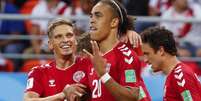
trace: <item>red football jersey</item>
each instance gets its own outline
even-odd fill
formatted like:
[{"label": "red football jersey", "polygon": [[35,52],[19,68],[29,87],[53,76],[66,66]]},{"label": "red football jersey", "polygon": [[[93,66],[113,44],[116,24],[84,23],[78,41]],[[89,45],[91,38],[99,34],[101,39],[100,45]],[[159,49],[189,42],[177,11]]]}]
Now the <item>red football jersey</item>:
[{"label": "red football jersey", "polygon": [[[126,87],[139,87],[140,89],[140,93],[139,93],[141,101],[150,101],[151,99],[149,94],[148,93],[144,83],[141,77],[141,68],[139,59],[133,50],[123,43],[120,43],[110,51],[104,55],[104,59],[105,57],[107,59],[107,63],[106,70],[115,81],[122,85]],[[115,101],[115,99],[107,89],[98,77],[93,67],[92,66],[89,70],[88,74],[87,72],[89,83],[89,85],[91,92],[92,101]]]},{"label": "red football jersey", "polygon": [[179,63],[171,72],[167,77],[165,84],[164,91],[164,101],[201,101],[201,85],[196,74],[190,69],[191,68],[182,63]]},{"label": "red football jersey", "polygon": [[33,91],[37,93],[42,97],[50,96],[61,92],[65,86],[65,85],[70,84],[76,83],[80,81],[82,78],[83,82],[85,78],[87,80],[85,72],[85,67],[83,66],[87,66],[86,61],[86,60],[82,58],[76,57],[75,63],[73,64],[68,68],[64,70],[60,70],[56,68],[55,63],[55,61],[52,61],[51,63],[35,67],[29,72],[28,77],[26,91]]}]

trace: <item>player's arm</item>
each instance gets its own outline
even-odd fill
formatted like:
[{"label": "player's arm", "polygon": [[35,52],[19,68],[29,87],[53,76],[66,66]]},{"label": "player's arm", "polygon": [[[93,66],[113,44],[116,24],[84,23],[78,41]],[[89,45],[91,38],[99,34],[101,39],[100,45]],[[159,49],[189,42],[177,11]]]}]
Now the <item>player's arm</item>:
[{"label": "player's arm", "polygon": [[60,101],[64,99],[65,97],[64,93],[63,92],[50,96],[42,98],[40,98],[39,94],[35,92],[31,91],[27,91],[24,95],[24,101]]},{"label": "player's arm", "polygon": [[133,47],[134,48],[135,48],[139,47],[142,43],[141,36],[136,32],[132,30],[128,30],[125,36],[123,36],[119,39],[123,42],[128,43],[129,42]]},{"label": "player's arm", "polygon": [[42,72],[40,66],[36,66],[38,67],[33,67],[31,71],[28,73],[28,77],[26,90],[24,94],[24,101],[60,101],[64,99],[65,97],[66,96],[62,93],[59,93],[54,95],[42,98],[41,97],[42,94],[43,96],[42,92],[44,92],[44,86],[41,85],[43,85],[42,82],[43,73]]},{"label": "player's arm", "polygon": [[68,84],[64,87],[63,92],[63,93],[67,99],[69,101],[84,101],[84,100],[86,96],[85,95],[87,94],[85,90],[86,90],[86,86],[82,84],[78,83],[77,84],[73,84],[69,85]]},{"label": "player's arm", "polygon": [[91,54],[85,50],[84,51],[89,55],[90,55],[92,61],[94,65],[94,67],[97,73],[101,80],[105,85],[106,87],[115,98],[118,101],[136,101],[138,100],[138,96],[139,92],[138,88],[132,87],[132,88],[130,87],[129,89],[123,86],[118,83],[111,77],[110,76],[107,72],[106,74],[105,68],[106,64],[106,60],[101,56],[97,43],[95,41],[91,41],[92,45],[92,48],[93,54]]}]

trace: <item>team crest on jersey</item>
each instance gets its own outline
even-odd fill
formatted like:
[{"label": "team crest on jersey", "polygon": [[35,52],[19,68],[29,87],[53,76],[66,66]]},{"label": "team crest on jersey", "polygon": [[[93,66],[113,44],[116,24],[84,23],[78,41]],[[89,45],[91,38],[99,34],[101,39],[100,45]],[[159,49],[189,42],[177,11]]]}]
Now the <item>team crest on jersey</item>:
[{"label": "team crest on jersey", "polygon": [[73,79],[75,82],[79,82],[81,79],[85,77],[85,73],[82,71],[78,71],[73,74]]}]

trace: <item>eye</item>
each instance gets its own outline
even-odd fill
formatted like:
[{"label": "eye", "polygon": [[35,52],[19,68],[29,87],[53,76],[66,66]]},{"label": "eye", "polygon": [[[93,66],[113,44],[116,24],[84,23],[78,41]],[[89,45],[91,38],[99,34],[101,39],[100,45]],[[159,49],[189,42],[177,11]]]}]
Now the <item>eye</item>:
[{"label": "eye", "polygon": [[68,38],[70,38],[74,36],[74,33],[67,33],[66,36]]},{"label": "eye", "polygon": [[56,39],[58,39],[62,38],[62,35],[61,36],[60,34],[53,37]]}]

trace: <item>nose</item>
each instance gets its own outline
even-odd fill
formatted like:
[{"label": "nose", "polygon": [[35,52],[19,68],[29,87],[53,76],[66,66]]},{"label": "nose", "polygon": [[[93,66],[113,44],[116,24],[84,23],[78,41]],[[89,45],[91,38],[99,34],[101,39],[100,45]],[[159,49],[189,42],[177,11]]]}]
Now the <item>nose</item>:
[{"label": "nose", "polygon": [[62,40],[63,42],[67,42],[71,39],[66,36],[63,36]]},{"label": "nose", "polygon": [[90,18],[90,24],[94,23],[95,21],[94,17],[91,15]]}]

